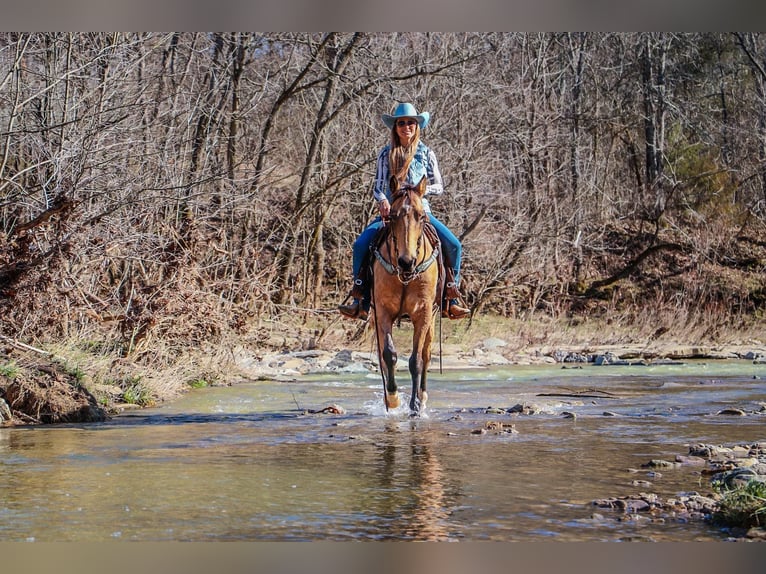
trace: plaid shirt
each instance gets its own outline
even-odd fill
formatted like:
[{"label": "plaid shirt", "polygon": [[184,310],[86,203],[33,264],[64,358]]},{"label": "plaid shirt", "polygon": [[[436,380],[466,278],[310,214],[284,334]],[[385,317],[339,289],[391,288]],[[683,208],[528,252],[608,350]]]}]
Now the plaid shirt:
[{"label": "plaid shirt", "polygon": [[[426,175],[428,183],[425,195],[441,195],[444,191],[442,178],[434,152],[423,143],[418,141],[418,146],[409,167],[406,184],[415,185]],[[389,159],[390,149],[390,144],[384,147],[378,155],[376,173],[373,192],[374,199],[379,202],[385,199],[391,200],[389,185],[390,175]],[[429,202],[423,199],[424,208],[427,213],[431,213]]]}]

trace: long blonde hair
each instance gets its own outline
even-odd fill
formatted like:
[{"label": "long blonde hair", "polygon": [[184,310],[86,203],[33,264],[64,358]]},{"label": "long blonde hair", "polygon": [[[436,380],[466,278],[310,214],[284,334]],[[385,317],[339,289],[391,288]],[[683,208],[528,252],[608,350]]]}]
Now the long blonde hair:
[{"label": "long blonde hair", "polygon": [[391,141],[389,159],[390,174],[394,176],[401,182],[407,181],[406,180],[410,164],[416,152],[420,138],[420,126],[416,123],[415,133],[409,145],[402,146],[394,123],[391,133]]}]

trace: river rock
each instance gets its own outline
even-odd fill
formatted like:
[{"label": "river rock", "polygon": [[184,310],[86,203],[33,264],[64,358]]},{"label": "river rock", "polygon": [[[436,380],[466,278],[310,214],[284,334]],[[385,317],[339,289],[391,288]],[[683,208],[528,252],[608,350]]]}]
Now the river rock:
[{"label": "river rock", "polygon": [[594,357],[593,362],[596,366],[613,365],[620,361],[619,357],[613,353],[607,351],[607,353],[596,355]]},{"label": "river rock", "polygon": [[707,463],[704,458],[697,456],[689,456],[677,455],[675,460],[683,465],[699,466],[703,466]]},{"label": "river rock", "polygon": [[550,355],[556,363],[588,363],[591,359],[589,356],[583,353],[563,350],[558,349],[553,351]]},{"label": "river rock", "polygon": [[508,409],[507,410],[508,413],[511,414],[517,413],[527,415],[533,415],[542,411],[539,406],[534,404],[523,404],[519,403]]},{"label": "river rock", "polygon": [[[484,366],[488,366],[507,365],[511,363],[511,361],[499,353],[495,352],[484,352],[480,349],[474,349],[474,359],[479,359],[478,363]],[[473,365],[477,363],[477,360],[472,360]]]},{"label": "river rock", "polygon": [[765,481],[766,477],[759,477],[759,475],[750,468],[737,468],[730,471],[714,475],[712,479],[714,481],[719,481],[724,484],[727,488],[732,489],[745,486],[749,481],[754,480]]},{"label": "river rock", "polygon": [[12,414],[10,408],[4,399],[0,397],[0,423],[12,420]]},{"label": "river rock", "polygon": [[725,408],[717,412],[718,415],[742,416],[746,416],[746,412],[742,409],[730,407],[731,408]]},{"label": "river rock", "polygon": [[507,346],[507,342],[502,339],[491,337],[486,339],[481,343],[481,347],[486,350],[495,350],[500,347],[504,347]]},{"label": "river rock", "polygon": [[694,445],[689,446],[689,455],[694,456],[706,458],[712,458],[718,456],[719,451],[716,446],[699,443]]},{"label": "river rock", "polygon": [[681,465],[676,462],[672,462],[660,459],[653,459],[648,462],[642,465],[645,468],[675,468]]}]

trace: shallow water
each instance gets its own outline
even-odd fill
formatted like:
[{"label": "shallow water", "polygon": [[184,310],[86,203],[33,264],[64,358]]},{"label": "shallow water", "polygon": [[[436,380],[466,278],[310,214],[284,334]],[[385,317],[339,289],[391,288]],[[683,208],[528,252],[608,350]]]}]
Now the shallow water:
[{"label": "shallow water", "polygon": [[[656,457],[672,460],[692,443],[733,444],[766,439],[766,414],[755,414],[766,397],[766,367],[741,360],[679,365],[563,368],[559,365],[431,373],[426,416],[411,420],[405,407],[391,413],[384,412],[379,375],[316,376],[285,383],[263,381],[193,391],[170,405],[124,414],[106,423],[0,429],[0,541],[209,540],[504,540],[517,541],[722,540],[726,534],[705,524],[619,520],[615,512],[598,509],[604,520],[591,520],[591,500],[649,490],[665,497],[691,490],[709,492],[709,481],[690,466],[662,471],[662,478],[651,478],[641,465]],[[543,412],[532,415],[485,414],[487,406],[509,408],[519,403],[534,404]],[[473,434],[490,421],[515,424],[516,433]],[[333,404],[344,407],[345,415],[306,413]],[[752,413],[743,417],[714,414],[732,405]],[[596,398],[540,396],[585,391]],[[652,488],[631,486],[632,480],[651,480]],[[575,420],[562,417],[564,410],[577,414]],[[404,387],[404,406],[410,390]]]}]

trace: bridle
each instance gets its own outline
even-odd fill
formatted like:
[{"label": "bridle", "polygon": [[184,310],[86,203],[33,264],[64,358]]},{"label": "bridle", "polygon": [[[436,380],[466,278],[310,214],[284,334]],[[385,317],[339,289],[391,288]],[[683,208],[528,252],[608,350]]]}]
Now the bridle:
[{"label": "bridle", "polygon": [[[405,271],[400,268],[398,264],[387,261],[376,246],[373,252],[374,256],[384,269],[388,273],[397,277],[400,282],[405,286],[416,279],[432,265],[438,259],[438,247],[434,246],[431,255],[426,258],[410,271]],[[411,201],[411,192],[415,189],[410,186],[406,186],[399,189],[396,193],[392,201],[392,209],[388,219],[394,221],[401,215],[394,215],[393,204],[402,198],[402,202]],[[421,250],[426,240],[424,229],[428,216],[424,211],[417,220],[421,223],[421,229],[418,237],[416,251],[416,261],[420,256]],[[385,243],[391,242],[393,248],[389,248],[389,254],[397,254],[398,250],[396,233],[395,235],[390,227],[386,237]]]}]

